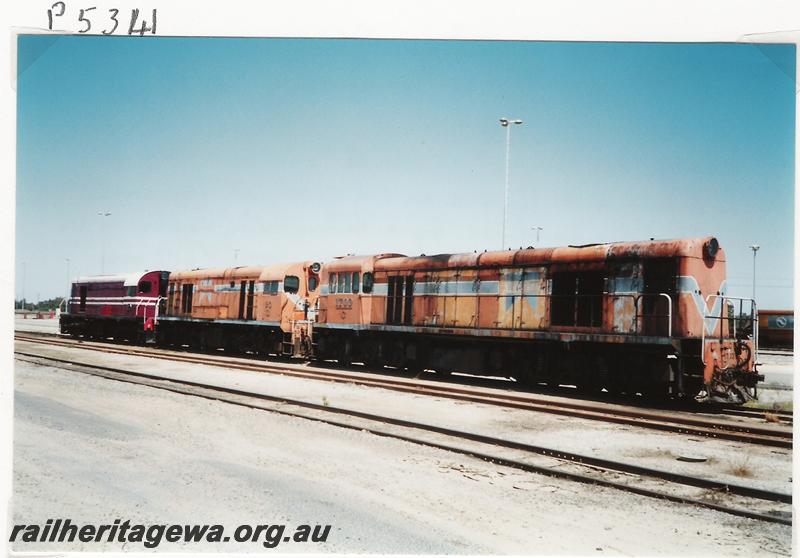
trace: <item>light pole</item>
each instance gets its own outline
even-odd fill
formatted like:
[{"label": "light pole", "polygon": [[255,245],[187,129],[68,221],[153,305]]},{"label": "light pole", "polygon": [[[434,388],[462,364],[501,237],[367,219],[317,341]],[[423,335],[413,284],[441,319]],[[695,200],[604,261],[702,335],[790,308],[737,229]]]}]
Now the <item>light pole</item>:
[{"label": "light pole", "polygon": [[539,237],[540,231],[544,230],[543,229],[543,227],[535,226],[531,229],[536,231],[536,243],[538,246],[539,242]]},{"label": "light pole", "polygon": [[[102,237],[101,242],[102,242],[101,249],[101,275],[105,274],[104,273],[105,255],[105,242],[106,244],[105,235],[105,230],[104,226],[100,226],[102,227],[101,234]],[[104,218],[111,216],[111,212],[105,212],[101,211],[96,214]],[[105,218],[102,222],[105,223]]]},{"label": "light pole", "polygon": [[507,220],[510,174],[510,159],[511,137],[511,128],[510,124],[521,125],[524,121],[517,119],[500,118],[499,120],[502,127],[506,128],[506,167],[505,178],[504,201],[503,217],[502,238],[502,244],[501,249],[506,250],[506,234]]},{"label": "light pole", "polygon": [[26,306],[25,295],[26,272],[26,263],[24,260],[22,263],[23,278],[22,281],[22,309],[24,312]]},{"label": "light pole", "polygon": [[760,246],[755,244],[750,246],[750,248],[753,252],[753,268],[752,291],[752,298],[755,302],[756,294],[756,254],[760,247]]},{"label": "light pole", "polygon": [[69,301],[70,296],[71,298],[71,291],[70,270],[70,260],[69,258],[65,258],[66,264],[66,275],[68,288],[67,295],[67,304]]}]

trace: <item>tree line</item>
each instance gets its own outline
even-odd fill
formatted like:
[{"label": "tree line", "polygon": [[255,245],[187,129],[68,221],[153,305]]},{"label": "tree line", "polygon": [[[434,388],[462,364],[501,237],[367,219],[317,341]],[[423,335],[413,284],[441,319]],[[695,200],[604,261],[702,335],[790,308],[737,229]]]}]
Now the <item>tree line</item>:
[{"label": "tree line", "polygon": [[49,299],[40,301],[36,303],[30,302],[24,299],[15,300],[14,309],[17,310],[42,311],[52,311],[56,309],[63,299],[59,297]]}]

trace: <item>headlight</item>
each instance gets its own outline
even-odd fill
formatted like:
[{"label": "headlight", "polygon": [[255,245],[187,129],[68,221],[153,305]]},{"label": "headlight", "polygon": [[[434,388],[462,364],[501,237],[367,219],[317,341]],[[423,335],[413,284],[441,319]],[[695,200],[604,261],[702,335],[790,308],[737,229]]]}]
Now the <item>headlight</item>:
[{"label": "headlight", "polygon": [[713,260],[716,256],[719,250],[719,244],[716,238],[713,237],[705,243],[703,247],[703,254],[706,259]]}]

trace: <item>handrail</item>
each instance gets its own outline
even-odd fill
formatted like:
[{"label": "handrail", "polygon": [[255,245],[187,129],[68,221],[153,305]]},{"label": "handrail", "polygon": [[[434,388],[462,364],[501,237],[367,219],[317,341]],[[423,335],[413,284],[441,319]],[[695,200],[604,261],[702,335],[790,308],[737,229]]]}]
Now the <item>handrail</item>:
[{"label": "handrail", "polygon": [[143,319],[146,319],[146,309],[147,307],[155,305],[157,309],[158,303],[164,297],[159,296],[155,298],[151,297],[139,297],[136,305],[135,310],[134,316],[138,318],[138,310],[142,305],[145,309],[143,313]]},{"label": "handrail", "polygon": [[[720,340],[723,340],[723,332],[722,321],[732,319],[728,317],[723,317],[723,309],[727,300],[749,301],[751,305],[750,317],[753,328],[753,337],[754,347],[753,362],[757,364],[758,356],[758,314],[757,305],[755,299],[746,297],[736,297],[713,293],[706,296],[703,311],[703,319],[701,340],[702,354],[702,361],[704,365],[706,364],[705,357],[706,330],[705,321],[708,318],[716,319],[720,320]],[[720,316],[707,316],[708,304],[711,298],[717,298],[721,299],[722,303],[720,307]],[[733,318],[734,326],[734,332],[737,318]]]},{"label": "handrail", "polygon": [[153,319],[153,325],[156,326],[158,322],[158,318],[160,306],[160,302],[163,300],[167,300],[167,298],[162,296],[158,296],[155,301],[155,307]]},{"label": "handrail", "polygon": [[[128,297],[136,299],[133,301],[128,301],[129,306],[130,305],[136,304],[134,310],[134,317],[138,317],[138,312],[140,307],[144,307],[145,311],[142,317],[146,319],[146,308],[152,306],[156,306],[156,317],[158,312],[157,312],[160,301],[168,299],[166,297],[160,296],[154,298],[152,297],[144,297],[140,296],[138,297]],[[68,299],[63,299],[59,305],[60,309],[61,304],[65,304],[65,309],[68,309],[68,303],[78,300],[78,297],[71,297]]]},{"label": "handrail", "polygon": [[672,316],[672,307],[673,309],[672,297],[667,293],[657,293],[661,296],[665,297],[668,302],[668,337],[672,337],[672,327],[673,323]]}]

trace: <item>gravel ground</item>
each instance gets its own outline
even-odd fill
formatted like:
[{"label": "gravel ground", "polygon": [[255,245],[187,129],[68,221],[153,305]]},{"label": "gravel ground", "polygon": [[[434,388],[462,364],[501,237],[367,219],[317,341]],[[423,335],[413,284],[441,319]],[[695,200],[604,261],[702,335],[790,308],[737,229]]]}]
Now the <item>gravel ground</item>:
[{"label": "gravel ground", "polygon": [[[276,548],[279,552],[529,554],[789,555],[792,529],[633,495],[512,470],[450,453],[294,418],[107,380],[17,361],[15,369],[14,472],[12,515],[15,523],[44,523],[47,518],[71,518],[73,522],[111,523],[118,518],[144,523],[220,523],[231,529],[245,523],[330,524],[332,528],[327,543],[307,544],[287,543]],[[15,544],[14,551],[121,550],[121,543]],[[160,550],[209,551],[264,551],[259,543],[162,544]],[[124,550],[142,549],[134,544]]]},{"label": "gravel ground", "polygon": [[59,323],[58,319],[42,318],[43,319],[27,318],[22,318],[16,315],[14,327],[15,331],[23,332],[46,333],[55,334],[59,333]]},{"label": "gravel ground", "polygon": [[[82,362],[111,365],[177,379],[187,379],[319,404],[323,404],[416,421],[619,461],[634,460],[643,465],[671,471],[791,493],[792,462],[790,450],[700,437],[694,437],[603,422],[412,394],[350,384],[326,382],[271,374],[121,355],[107,354],[81,349],[46,346],[17,342],[18,348],[33,347],[37,353],[64,358],[80,358]],[[705,463],[678,461],[680,456],[706,457]]]},{"label": "gravel ground", "polygon": [[759,366],[759,372],[765,375],[765,381],[763,386],[767,388],[790,390],[793,388],[793,378],[794,374],[793,357],[792,353],[786,354],[780,354],[760,353],[758,358]]}]

